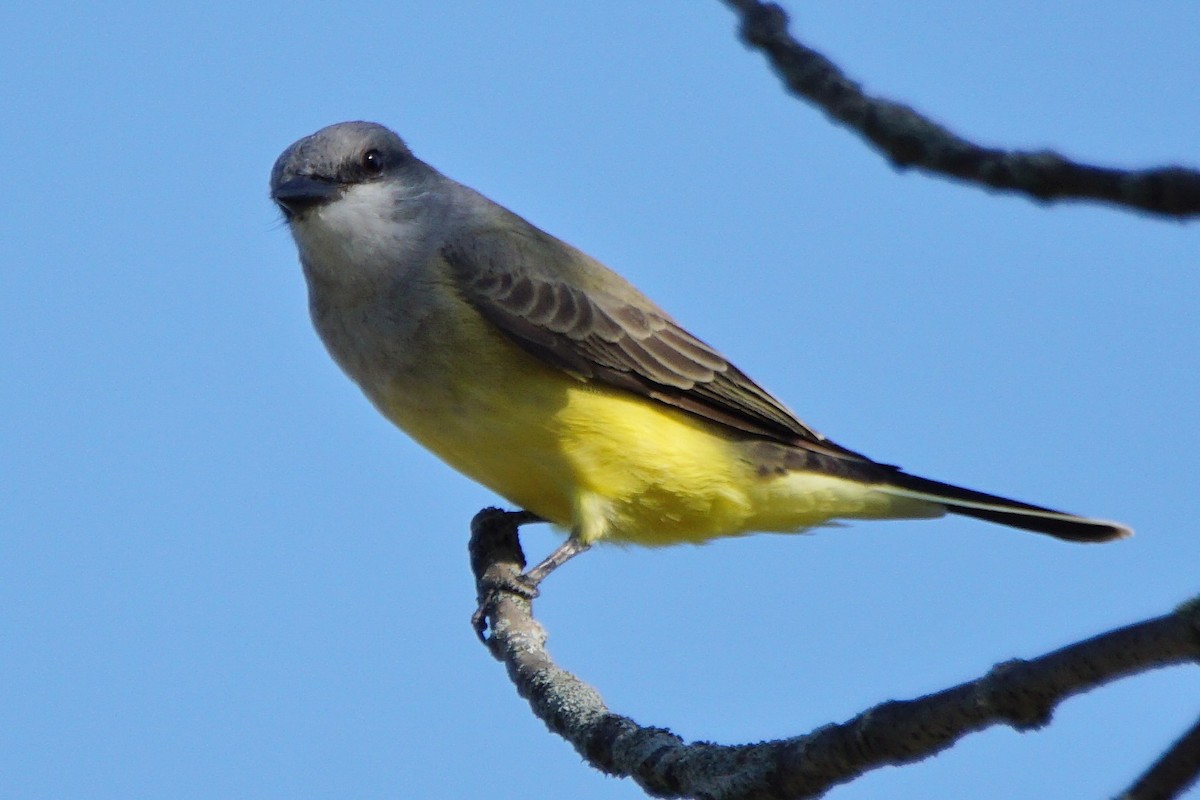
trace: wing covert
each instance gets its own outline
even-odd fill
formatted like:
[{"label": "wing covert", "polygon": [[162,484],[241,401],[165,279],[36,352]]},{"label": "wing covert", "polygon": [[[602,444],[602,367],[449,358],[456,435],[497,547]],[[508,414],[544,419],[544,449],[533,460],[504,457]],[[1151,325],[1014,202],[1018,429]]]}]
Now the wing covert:
[{"label": "wing covert", "polygon": [[531,227],[529,231],[498,230],[475,235],[468,244],[450,243],[441,252],[453,271],[464,297],[480,314],[532,355],[585,380],[593,380],[628,390],[736,429],[791,444],[818,445],[842,455],[857,455],[829,442],[801,422],[794,414],[706,343],[692,335],[615,274],[581,252]]}]

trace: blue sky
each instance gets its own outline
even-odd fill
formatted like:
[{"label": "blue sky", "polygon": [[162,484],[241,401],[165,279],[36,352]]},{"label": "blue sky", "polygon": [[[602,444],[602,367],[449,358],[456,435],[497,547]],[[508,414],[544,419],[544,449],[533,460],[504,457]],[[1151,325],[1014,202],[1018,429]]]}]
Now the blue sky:
[{"label": "blue sky", "polygon": [[[763,536],[667,550],[598,549],[553,576],[537,609],[559,662],[599,688],[614,709],[689,737],[733,743],[800,733],[887,699],[913,697],[1126,622],[1164,612],[1198,591],[1197,420],[1200,280],[1196,227],[1078,203],[1049,207],[892,169],[851,135],[785,94],[761,58],[736,41],[734,14],[712,3],[459,3],[10,4],[0,11],[5,189],[0,205],[0,789],[5,798],[641,797],[636,785],[599,776],[533,718],[467,626],[474,600],[465,551],[469,517],[498,499],[443,466],[389,426],[333,366],[309,326],[295,248],[265,194],[269,166],[288,143],[336,120],[373,119],[397,129],[421,157],[618,269],[834,440],[923,475],[1132,524],[1136,538],[1104,547],[1073,546],[972,521],[857,524],[802,537]],[[1184,3],[925,2],[887,7],[851,1],[791,5],[794,30],[875,91],[910,103],[988,145],[1058,148],[1076,158],[1124,167],[1199,162],[1200,8]],[[989,731],[918,767],[882,770],[830,797],[1107,796],[1117,792],[1195,717],[1200,676],[1181,669],[1141,677],[1066,703],[1046,732]],[[530,553],[544,553],[558,540],[536,527],[525,537]]]}]

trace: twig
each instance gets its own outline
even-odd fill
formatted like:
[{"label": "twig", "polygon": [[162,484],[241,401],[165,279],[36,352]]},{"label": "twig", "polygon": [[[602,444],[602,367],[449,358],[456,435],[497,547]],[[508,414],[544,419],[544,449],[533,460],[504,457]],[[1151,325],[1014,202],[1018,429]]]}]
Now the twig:
[{"label": "twig", "polygon": [[724,0],[741,16],[741,35],[747,44],[762,51],[792,93],[815,104],[834,120],[861,134],[899,168],[914,167],[996,189],[1021,193],[1043,202],[1058,199],[1089,199],[1180,218],[1200,215],[1200,172],[1177,165],[1140,170],[1124,170],[1077,163],[1053,151],[1020,151],[983,147],[966,140],[905,105],[865,94],[860,84],[850,79],[828,58],[792,38],[787,29],[788,17],[778,5],[752,0]]},{"label": "twig", "polygon": [[1137,780],[1118,800],[1168,800],[1179,796],[1195,783],[1200,773],[1200,718],[1196,723],[1181,737],[1149,768]]}]

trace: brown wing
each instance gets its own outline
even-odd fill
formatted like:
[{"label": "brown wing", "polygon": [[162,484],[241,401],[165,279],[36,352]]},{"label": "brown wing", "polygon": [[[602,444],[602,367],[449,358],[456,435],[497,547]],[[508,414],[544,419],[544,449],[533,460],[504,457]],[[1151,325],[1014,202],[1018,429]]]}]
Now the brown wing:
[{"label": "brown wing", "polygon": [[[691,335],[616,275],[578,251],[535,229],[525,238],[508,230],[465,245],[448,245],[441,253],[454,270],[464,296],[484,317],[534,356],[578,376],[634,392],[743,432],[841,457],[863,458],[829,441],[802,423],[792,412],[708,345]],[[537,266],[550,263],[567,265],[561,276]],[[590,278],[590,284],[586,291],[576,284]],[[547,255],[547,247],[562,248]]]}]

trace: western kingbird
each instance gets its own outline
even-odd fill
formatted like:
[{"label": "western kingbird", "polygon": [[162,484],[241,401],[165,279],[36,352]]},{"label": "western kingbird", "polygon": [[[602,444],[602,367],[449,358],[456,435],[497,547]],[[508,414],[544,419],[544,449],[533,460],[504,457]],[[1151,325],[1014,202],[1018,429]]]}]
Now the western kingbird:
[{"label": "western kingbird", "polygon": [[1085,518],[915,476],[835,444],[800,421],[789,409],[612,270],[416,158],[398,135],[375,123],[347,122],[324,128],[288,147],[273,166],[269,188],[296,242],[307,283],[312,321],[332,356],[382,414],[451,466],[540,518],[570,531],[566,543],[527,575],[534,584],[555,566],[599,540],[662,545],[763,531],[795,532],[846,518],[929,518],[951,512],[1078,542],[1108,541],[1131,533],[1120,524]]}]

